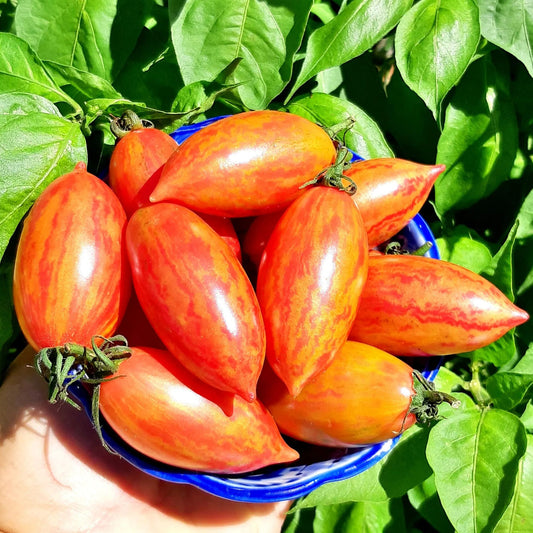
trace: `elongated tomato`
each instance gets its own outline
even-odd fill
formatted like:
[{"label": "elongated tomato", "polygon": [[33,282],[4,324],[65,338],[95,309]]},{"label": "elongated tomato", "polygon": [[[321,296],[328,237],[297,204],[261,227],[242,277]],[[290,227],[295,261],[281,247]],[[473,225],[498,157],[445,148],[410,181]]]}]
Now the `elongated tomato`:
[{"label": "elongated tomato", "polygon": [[184,141],[164,166],[160,180],[150,196],[151,202],[174,201],[199,212],[230,217],[253,216],[282,209],[304,192],[299,187],[316,176],[335,161],[336,149],[331,139],[321,127],[306,119],[289,113],[267,110],[241,113],[222,119],[203,128]]},{"label": "elongated tomato", "polygon": [[142,308],[160,339],[188,370],[214,387],[239,394],[248,400],[254,399],[257,381],[265,356],[265,333],[259,306],[252,286],[242,266],[228,245],[202,218],[187,208],[176,204],[162,203],[138,209],[129,220],[126,233],[127,249],[131,264],[135,289]]},{"label": "elongated tomato", "polygon": [[14,273],[13,288],[14,303],[20,326],[28,342],[37,350],[70,342],[89,346],[93,335],[109,337],[113,334],[125,311],[131,293],[131,279],[126,255],[122,246],[126,215],[118,199],[107,185],[87,171],[84,163],[78,163],[73,171],[54,180],[43,192],[34,204],[24,224],[17,251]]},{"label": "elongated tomato", "polygon": [[128,216],[141,206],[149,204],[149,196],[160,176],[163,166],[178,146],[172,137],[163,131],[153,128],[138,127],[126,133],[117,143],[112,153],[109,168],[109,181],[110,185],[122,203]]},{"label": "elongated tomato", "polygon": [[417,214],[427,199],[434,183],[437,178],[445,169],[445,165],[425,165],[406,160],[393,158],[377,158],[354,163],[344,174],[352,179],[357,184],[357,191],[353,198],[358,206],[364,221],[368,236],[369,247],[375,246],[394,236]]},{"label": "elongated tomato", "polygon": [[334,360],[325,370],[308,381],[296,398],[292,396],[270,368],[266,365],[259,382],[258,395],[272,414],[282,433],[302,441],[324,446],[349,447],[378,443],[394,437],[417,421],[415,415],[409,411],[415,391],[413,385],[413,369],[402,360],[374,347],[348,340],[336,354]]},{"label": "elongated tomato", "polygon": [[267,244],[259,270],[256,290],[263,314],[267,338],[267,358],[272,367],[285,383],[292,394],[296,395],[308,380],[328,365],[339,348],[346,340],[358,307],[359,297],[366,279],[368,254],[366,235],[361,217],[349,194],[333,188],[320,186],[310,189],[287,209],[276,226]]},{"label": "elongated tomato", "polygon": [[368,278],[360,300],[360,308],[350,333],[350,339],[370,344],[397,355],[445,355],[470,351],[487,345],[499,338],[512,328],[526,321],[529,315],[516,306],[496,287],[483,277],[455,264],[425,257],[402,255],[398,256],[374,255],[369,258]]},{"label": "elongated tomato", "polygon": [[231,394],[230,414],[223,408],[227,400],[219,390],[210,387],[193,376],[167,351],[150,348],[137,348],[133,347],[131,356],[121,363],[119,370],[121,377],[102,383],[100,393],[100,409],[104,417],[117,433],[134,448],[147,456],[170,465],[205,472],[234,474],[252,471],[272,464],[293,461],[300,455],[284,442],[270,414],[259,401],[247,402],[238,396]]}]

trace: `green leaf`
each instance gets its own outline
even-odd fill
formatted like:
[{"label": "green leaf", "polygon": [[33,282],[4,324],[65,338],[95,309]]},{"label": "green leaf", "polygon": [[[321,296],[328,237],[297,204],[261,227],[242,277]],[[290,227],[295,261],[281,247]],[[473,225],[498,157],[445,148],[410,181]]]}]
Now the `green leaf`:
[{"label": "green leaf", "polygon": [[519,2],[515,0],[478,0],[480,16],[481,33],[486,39],[502,48],[519,59],[528,69],[530,76],[533,76],[533,2],[529,0],[523,0]]},{"label": "green leaf", "polygon": [[382,468],[382,460],[375,465],[368,469],[363,471],[352,477],[345,480],[328,483],[319,487],[306,496],[297,501],[294,507],[295,510],[310,508],[320,505],[331,505],[340,504],[351,501],[368,501],[379,502],[388,500],[389,496],[379,480],[380,473]]},{"label": "green leaf", "polygon": [[478,12],[475,0],[421,0],[412,7],[399,23],[396,34],[396,58],[398,67],[407,85],[421,97],[432,112],[436,121],[440,124],[442,103],[447,94],[461,78],[475,54],[480,38]]},{"label": "green leaf", "polygon": [[509,76],[501,62],[493,63],[490,56],[478,60],[472,64],[457,89],[448,107],[444,128],[438,144],[437,163],[444,163],[447,167],[446,171],[440,175],[435,184],[435,200],[437,211],[443,215],[449,212],[467,208],[494,192],[501,183],[509,178],[517,150],[518,132],[514,109],[509,94]]},{"label": "green leaf", "polygon": [[454,263],[464,267],[478,274],[491,263],[492,257],[490,250],[482,241],[481,237],[469,228],[463,225],[458,225],[441,237],[437,239],[437,244],[442,260]]},{"label": "green leaf", "polygon": [[154,2],[152,6],[151,15],[141,33],[134,49],[127,61],[114,81],[113,85],[124,97],[134,101],[142,101],[148,106],[158,109],[169,109],[178,91],[183,85],[175,53],[171,41],[169,15],[167,6],[161,6]]},{"label": "green leaf", "polygon": [[[439,128],[431,112],[424,102],[406,83],[396,67],[386,88],[387,94],[386,105],[383,110],[386,115],[386,128],[387,132],[398,146],[395,150],[399,157],[427,164],[435,164],[437,145],[440,134]],[[377,94],[374,99],[381,99],[381,93]]]},{"label": "green leaf", "polygon": [[426,452],[428,460],[435,474],[435,482],[440,499],[448,517],[458,533],[490,533],[500,519],[512,498],[520,459],[526,450],[526,435],[525,428],[517,417],[510,413],[497,409],[484,410],[472,409],[441,421],[431,431]]},{"label": "green leaf", "polygon": [[516,236],[516,240],[524,240],[533,238],[533,190],[531,190],[524,200],[520,208],[517,218],[519,224]]},{"label": "green leaf", "polygon": [[43,61],[44,65],[57,85],[82,106],[89,100],[99,98],[121,98],[121,94],[106,80],[96,75],[76,68],[51,61]]},{"label": "green leaf", "polygon": [[49,60],[86,71],[109,80],[122,68],[131,52],[144,25],[148,3],[142,0],[129,0],[127,6],[116,0],[71,0],[67,2],[60,0],[19,0],[15,18],[16,33],[29,43],[42,60]]},{"label": "green leaf", "polygon": [[23,114],[3,114],[0,96],[0,258],[22,218],[45,187],[57,177],[72,170],[78,161],[87,161],[87,152],[85,139],[80,130],[80,126],[61,117],[40,111],[30,112]]},{"label": "green leaf", "polygon": [[377,533],[405,533],[406,529],[402,503],[398,500],[390,500],[381,502],[360,502],[326,506],[317,506],[313,526],[313,533],[350,533],[354,532]]},{"label": "green leaf", "polygon": [[12,291],[13,283],[13,279],[14,259],[16,246],[9,246],[0,264],[0,322],[2,326],[0,329],[0,384],[6,369],[18,353],[14,345],[15,341],[22,336],[14,308]]},{"label": "green leaf", "polygon": [[345,133],[345,144],[364,158],[387,157],[393,157],[393,153],[378,126],[361,108],[343,99],[330,95],[315,92],[312,96],[297,98],[288,105],[288,110],[292,113],[302,116],[320,124],[325,127],[330,127],[341,123],[346,119],[352,116],[355,120],[355,125]]},{"label": "green leaf", "polygon": [[397,25],[401,17],[412,6],[412,0],[355,0],[347,5],[338,15],[323,26],[315,30],[310,36],[301,70],[285,102],[287,102],[303,84],[321,71],[340,65],[368,50]]},{"label": "green leaf", "polygon": [[212,0],[208,2],[201,0],[170,0],[169,5],[172,40],[183,80],[186,85],[199,81],[211,81],[228,65],[237,58],[243,58],[229,82],[242,84],[237,90],[244,106],[253,109],[264,109],[284,88],[291,77],[293,58],[301,43],[313,0],[286,0],[282,2],[265,2],[257,0]]},{"label": "green leaf", "polygon": [[444,403],[439,406],[439,417],[445,419],[454,416],[475,406],[475,402],[473,401],[472,397],[467,394],[461,392],[457,392],[458,389],[462,389],[465,386],[463,380],[456,374],[444,366],[441,366],[435,379],[434,382],[436,390],[447,393],[453,396],[456,400],[460,401],[460,405],[457,407],[452,407],[448,404]]},{"label": "green leaf", "polygon": [[50,100],[38,95],[26,93],[12,93],[0,94],[0,115],[25,115],[29,113],[38,112],[54,115],[60,117],[62,116],[58,109]]},{"label": "green leaf", "polygon": [[493,533],[530,533],[533,529],[533,514],[530,512],[533,507],[533,435],[527,435],[527,450],[524,456],[520,460],[513,498],[501,519],[493,531]]},{"label": "green leaf", "polygon": [[527,432],[529,433],[533,433],[533,404],[531,400],[530,400],[526,406],[520,418],[520,419],[526,428]]},{"label": "green leaf", "polygon": [[0,32],[10,32],[12,28],[13,21],[16,8],[16,4],[17,0],[0,0]]},{"label": "green leaf", "polygon": [[174,112],[194,112],[194,116],[200,115],[210,109],[214,104],[217,98],[236,88],[239,84],[229,84],[227,80],[231,77],[241,60],[240,58],[235,60],[218,75],[213,82],[198,81],[184,87],[179,91],[170,109]]},{"label": "green leaf", "polygon": [[78,104],[59,88],[47,71],[41,61],[27,43],[15,35],[0,32],[0,85],[2,93],[18,92],[32,94],[44,97],[54,103],[66,103],[70,105],[75,113],[80,114],[81,110]]},{"label": "green leaf", "polygon": [[517,220],[510,230],[505,241],[487,266],[482,270],[481,274],[495,285],[512,301],[514,301],[513,286],[513,249],[516,238],[519,224]]},{"label": "green leaf", "polygon": [[313,523],[315,515],[315,508],[310,508],[306,509],[301,509],[294,511],[290,510],[286,517],[283,524],[282,533],[310,533],[313,529]]},{"label": "green leaf", "polygon": [[495,406],[502,409],[510,410],[522,403],[529,393],[533,384],[533,346],[531,346],[513,368],[507,371],[498,372],[488,377],[486,384],[486,388]]},{"label": "green leaf", "polygon": [[[397,498],[403,496],[410,489],[418,484],[431,475],[431,470],[425,457],[425,451],[429,430],[418,426],[413,426],[404,433],[398,442],[386,456],[376,464],[353,477],[342,481],[328,483],[316,489],[307,496],[299,500],[295,506],[295,510],[312,507],[319,505],[334,505],[352,501],[367,502],[381,502],[391,498]],[[405,469],[405,464],[409,464],[409,470]]]},{"label": "green leaf", "polygon": [[434,474],[420,484],[412,489],[408,493],[408,498],[410,503],[427,522],[432,525],[434,529],[440,533],[454,533],[454,529],[445,513],[436,490]]}]

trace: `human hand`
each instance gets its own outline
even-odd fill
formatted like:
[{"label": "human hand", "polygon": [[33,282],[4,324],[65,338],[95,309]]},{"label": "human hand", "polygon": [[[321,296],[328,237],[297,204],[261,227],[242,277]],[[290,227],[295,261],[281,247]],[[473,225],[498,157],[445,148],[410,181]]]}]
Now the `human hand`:
[{"label": "human hand", "polygon": [[0,392],[0,532],[25,533],[68,533],[85,532],[112,533],[126,531],[133,533],[180,532],[279,533],[291,502],[261,504],[233,502],[215,497],[189,485],[173,484],[148,476],[120,458],[105,451],[89,421],[83,414],[66,405],[50,405],[47,400],[47,385],[31,366],[34,352],[26,348],[12,365]]}]

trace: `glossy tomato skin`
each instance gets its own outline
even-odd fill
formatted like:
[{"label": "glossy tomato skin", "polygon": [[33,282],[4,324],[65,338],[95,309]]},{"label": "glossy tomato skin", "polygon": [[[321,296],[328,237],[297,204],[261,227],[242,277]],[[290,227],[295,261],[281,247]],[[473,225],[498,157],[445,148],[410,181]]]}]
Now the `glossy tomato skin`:
[{"label": "glossy tomato skin", "polygon": [[339,348],[346,340],[358,306],[359,299],[367,274],[368,252],[366,234],[359,211],[348,194],[333,188],[319,186],[310,189],[287,209],[277,224],[267,244],[259,269],[256,289],[264,319],[267,338],[267,358],[274,371],[282,378],[292,394],[296,395],[310,378],[328,365]]},{"label": "glossy tomato skin", "polygon": [[331,364],[323,371],[307,382],[297,397],[292,396],[270,368],[266,365],[259,382],[258,395],[272,414],[281,432],[296,439],[321,446],[350,447],[379,443],[394,437],[415,423],[416,418],[409,410],[414,394],[412,368],[402,360],[374,347],[348,340],[337,353]]},{"label": "glossy tomato skin", "polygon": [[[247,402],[238,396],[225,393],[212,388],[194,377],[167,351],[150,348],[133,347],[131,356],[120,365],[119,372],[123,377],[103,383],[100,392],[100,409],[106,420],[127,443],[147,456],[170,465],[205,472],[234,474],[252,471],[272,464],[293,461],[298,458],[298,453],[284,442],[270,414],[259,401]],[[220,405],[227,401],[231,397],[231,413],[227,413]]]},{"label": "glossy tomato skin", "polygon": [[352,179],[357,184],[357,191],[353,198],[359,208],[364,221],[370,247],[380,244],[392,237],[407,225],[410,220],[418,213],[427,199],[436,179],[445,169],[445,165],[425,165],[406,160],[395,158],[378,158],[355,162],[344,174]]},{"label": "glossy tomato skin", "polygon": [[261,215],[254,218],[244,236],[242,249],[243,253],[251,262],[258,269],[261,260],[263,252],[267,244],[271,234],[284,211],[277,211],[277,212]]},{"label": "glossy tomato skin", "polygon": [[232,222],[229,218],[201,213],[197,213],[211,228],[215,230],[220,237],[226,242],[240,262],[242,260],[242,255],[240,242]]},{"label": "glossy tomato skin", "polygon": [[109,168],[109,184],[120,200],[129,217],[138,208],[149,203],[149,196],[161,173],[163,166],[178,146],[174,139],[163,131],[153,128],[138,128],[130,131],[118,141],[112,153]]},{"label": "glossy tomato skin", "polygon": [[164,166],[160,179],[150,197],[152,202],[171,201],[177,202],[199,212],[230,217],[245,217],[281,210],[304,192],[300,187],[334,162],[336,150],[331,139],[322,128],[307,119],[288,113],[270,110],[245,112],[224,118],[203,128],[184,141]]},{"label": "glossy tomato skin", "polygon": [[78,163],[73,171],[54,180],[37,199],[25,221],[18,246],[15,264],[13,286],[14,303],[20,326],[28,342],[37,350],[70,342],[89,346],[93,335],[111,336],[122,318],[131,293],[131,277],[123,243],[126,215],[118,199],[107,185],[95,176],[87,172],[85,163]]},{"label": "glossy tomato skin", "polygon": [[167,349],[176,356],[187,369],[214,387],[236,393],[249,400],[254,399],[257,380],[264,360],[265,348],[265,333],[259,305],[252,286],[242,266],[227,244],[202,218],[187,208],[176,204],[162,203],[138,209],[129,220],[126,233],[127,250],[131,263],[135,290],[145,314]]},{"label": "glossy tomato skin", "polygon": [[489,344],[528,319],[527,313],[516,306],[498,289],[483,277],[455,264],[431,258],[406,255],[372,255],[369,259],[368,277],[360,301],[360,308],[350,333],[350,339],[371,344],[396,355],[422,356],[427,355],[446,355],[471,351]]}]

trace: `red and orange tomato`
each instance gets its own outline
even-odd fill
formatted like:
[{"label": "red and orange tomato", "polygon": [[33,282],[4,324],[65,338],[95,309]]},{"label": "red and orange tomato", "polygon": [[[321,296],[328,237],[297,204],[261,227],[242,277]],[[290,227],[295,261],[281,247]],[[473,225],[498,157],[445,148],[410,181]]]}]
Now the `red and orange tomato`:
[{"label": "red and orange tomato", "polygon": [[334,188],[320,186],[309,189],[287,209],[275,227],[266,247],[259,269],[256,289],[265,325],[267,344],[267,359],[274,370],[286,384],[292,394],[297,395],[306,382],[329,364],[340,347],[346,340],[357,311],[360,295],[366,279],[368,255],[367,239],[361,215],[349,195]]},{"label": "red and orange tomato", "polygon": [[376,346],[395,355],[406,356],[448,355],[470,351],[483,347],[497,340],[512,328],[524,322],[529,318],[527,313],[513,304],[497,287],[483,277],[455,264],[431,258],[408,255],[372,255],[369,259],[368,276],[360,301],[360,308],[350,333],[350,339]]},{"label": "red and orange tomato", "polygon": [[123,239],[126,221],[126,215],[118,199],[107,185],[95,176],[87,172],[85,163],[78,163],[73,171],[58,178],[47,187],[34,204],[25,221],[18,245],[14,271],[13,286],[14,304],[19,323],[27,341],[37,350],[70,342],[89,346],[93,335],[112,336],[122,318],[131,294],[131,279]]},{"label": "red and orange tomato", "polygon": [[151,348],[134,348],[130,357],[120,364],[119,373],[125,377],[104,382],[100,388],[100,409],[106,420],[128,444],[147,456],[173,466],[213,473],[235,474],[255,470],[272,464],[290,462],[298,458],[299,454],[284,442],[275,423],[267,409],[257,400],[249,403],[238,396],[222,392],[207,385],[187,371],[168,351]]},{"label": "red and orange tomato", "polygon": [[282,433],[299,440],[320,446],[349,447],[378,443],[395,437],[415,423],[415,415],[409,412],[415,391],[413,384],[413,369],[402,360],[374,347],[348,340],[340,349],[331,363],[325,370],[308,381],[297,396],[291,395],[281,380],[267,366],[261,377],[258,390],[259,397],[269,409]]},{"label": "red and orange tomato", "polygon": [[149,203],[149,196],[159,179],[163,166],[178,146],[175,140],[168,134],[155,128],[140,126],[126,133],[118,141],[112,152],[109,168],[109,184],[122,203],[128,217],[137,209]]},{"label": "red and orange tomato", "polygon": [[240,262],[227,244],[202,218],[186,207],[169,203],[159,203],[139,209],[130,218],[126,232],[126,244],[131,266],[134,285],[140,304],[152,326],[169,351],[174,354],[187,369],[212,386],[238,394],[251,401],[255,396],[257,382],[265,354],[265,331],[258,302],[253,288]]},{"label": "red and orange tomato", "polygon": [[301,186],[331,165],[336,158],[336,149],[332,140],[322,128],[307,119],[288,113],[269,110],[246,112],[224,118],[201,129],[186,139],[172,155],[163,168],[160,179],[150,196],[152,202],[170,201],[179,203],[195,211],[221,216],[232,217],[254,216],[283,209],[304,192]]}]

